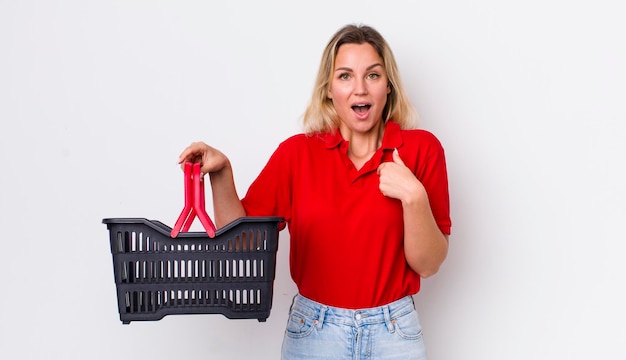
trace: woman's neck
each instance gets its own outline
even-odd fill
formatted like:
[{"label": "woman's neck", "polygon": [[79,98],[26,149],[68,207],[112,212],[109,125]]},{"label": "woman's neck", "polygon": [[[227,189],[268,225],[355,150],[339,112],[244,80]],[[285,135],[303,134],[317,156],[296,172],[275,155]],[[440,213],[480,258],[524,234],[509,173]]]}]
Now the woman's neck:
[{"label": "woman's neck", "polygon": [[381,122],[380,124],[374,127],[369,131],[365,133],[356,132],[343,129],[340,129],[343,139],[349,142],[348,155],[351,160],[357,169],[360,169],[373,155],[382,145],[382,139],[384,131],[384,123]]}]

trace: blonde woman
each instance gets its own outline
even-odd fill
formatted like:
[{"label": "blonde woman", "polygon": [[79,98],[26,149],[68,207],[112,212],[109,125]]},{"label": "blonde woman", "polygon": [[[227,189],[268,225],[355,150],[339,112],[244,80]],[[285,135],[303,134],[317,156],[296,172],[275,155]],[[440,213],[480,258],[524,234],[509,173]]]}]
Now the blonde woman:
[{"label": "blonde woman", "polygon": [[335,33],[324,50],[312,96],[304,116],[304,133],[292,136],[281,143],[242,199],[236,193],[230,161],[223,153],[202,142],[193,143],[182,152],[178,161],[201,161],[203,173],[208,174],[212,185],[215,218],[218,228],[242,216],[283,216],[290,235],[290,273],[298,289],[291,307],[282,347],[282,359],[426,359],[421,327],[412,296],[420,290],[420,279],[436,274],[447,255],[450,227],[448,181],[443,147],[432,133],[414,128],[417,116],[405,92],[392,51],[380,33],[370,26],[347,25]]}]

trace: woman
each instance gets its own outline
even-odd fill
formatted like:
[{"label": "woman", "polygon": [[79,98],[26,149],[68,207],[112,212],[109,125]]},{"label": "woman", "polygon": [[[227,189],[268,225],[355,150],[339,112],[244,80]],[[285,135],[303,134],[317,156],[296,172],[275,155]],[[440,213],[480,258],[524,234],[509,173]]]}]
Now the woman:
[{"label": "woman", "polygon": [[230,162],[224,154],[202,142],[193,143],[182,152],[178,162],[201,161],[203,173],[210,175],[216,224],[220,227],[242,216],[281,216],[285,218],[290,234],[290,273],[298,289],[291,308],[282,347],[282,359],[426,359],[421,327],[412,298],[420,289],[420,279],[435,274],[447,255],[450,226],[447,174],[443,148],[437,139],[428,131],[411,129],[416,116],[402,85],[393,54],[383,37],[372,27],[349,25],[342,28],[332,37],[323,54],[313,94],[304,116],[305,133],[293,136],[281,143],[241,201],[235,189]]}]

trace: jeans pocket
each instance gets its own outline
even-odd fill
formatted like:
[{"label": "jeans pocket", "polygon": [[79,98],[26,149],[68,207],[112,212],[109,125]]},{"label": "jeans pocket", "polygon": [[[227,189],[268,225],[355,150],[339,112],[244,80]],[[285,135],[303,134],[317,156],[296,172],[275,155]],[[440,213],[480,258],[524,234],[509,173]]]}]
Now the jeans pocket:
[{"label": "jeans pocket", "polygon": [[286,335],[293,338],[300,338],[305,337],[309,335],[313,332],[315,328],[314,323],[314,319],[310,317],[304,315],[296,311],[291,311],[287,322],[286,331]]},{"label": "jeans pocket", "polygon": [[416,340],[422,338],[422,329],[416,309],[410,312],[395,318],[391,318],[394,325],[395,331],[398,335],[404,339],[409,340]]}]

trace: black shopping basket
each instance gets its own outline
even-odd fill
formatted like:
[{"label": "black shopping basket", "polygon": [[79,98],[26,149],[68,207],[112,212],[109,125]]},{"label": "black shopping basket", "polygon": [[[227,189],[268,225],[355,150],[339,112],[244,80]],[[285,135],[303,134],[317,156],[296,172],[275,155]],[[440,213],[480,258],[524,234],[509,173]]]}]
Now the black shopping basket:
[{"label": "black shopping basket", "polygon": [[[186,163],[185,168],[185,207],[175,226],[171,228],[159,221],[142,218],[107,218],[103,220],[109,231],[120,320],[125,324],[141,320],[159,320],[170,314],[220,314],[232,319],[256,319],[264,322],[269,316],[272,304],[279,226],[284,219],[280,217],[242,217],[216,231],[204,209],[203,182],[199,172],[199,164]],[[195,215],[201,220],[206,232],[188,232]]]}]

